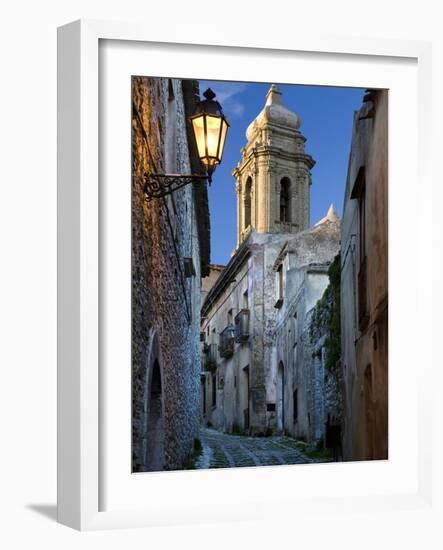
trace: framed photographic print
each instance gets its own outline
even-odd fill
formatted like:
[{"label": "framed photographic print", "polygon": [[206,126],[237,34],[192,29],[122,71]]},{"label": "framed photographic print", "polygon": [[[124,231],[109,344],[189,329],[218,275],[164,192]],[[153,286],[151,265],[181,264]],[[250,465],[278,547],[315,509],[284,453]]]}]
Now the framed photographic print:
[{"label": "framed photographic print", "polygon": [[[318,510],[332,501],[338,512],[357,507],[363,511],[430,506],[430,436],[425,427],[431,411],[425,381],[430,374],[416,337],[426,329],[419,323],[420,300],[425,287],[419,263],[430,261],[428,248],[417,246],[423,214],[416,188],[426,188],[426,169],[430,51],[426,43],[300,36],[280,43],[190,43],[186,37],[161,38],[157,32],[137,25],[84,21],[59,28],[59,264],[58,453],[59,521],[79,529],[138,526],[282,516]],[[412,247],[419,261],[410,265]],[[420,373],[413,365],[422,357]]]}]

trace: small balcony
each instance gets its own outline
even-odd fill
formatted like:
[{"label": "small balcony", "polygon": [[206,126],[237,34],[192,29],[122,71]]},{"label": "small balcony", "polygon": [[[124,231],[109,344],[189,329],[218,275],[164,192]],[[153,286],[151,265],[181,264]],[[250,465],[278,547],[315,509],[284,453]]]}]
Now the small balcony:
[{"label": "small balcony", "polygon": [[220,335],[220,341],[219,350],[220,356],[224,358],[228,358],[232,356],[234,352],[235,332],[235,327],[232,325],[228,325],[222,332]]},{"label": "small balcony", "polygon": [[240,343],[244,343],[248,341],[249,337],[249,316],[250,314],[249,309],[241,309],[235,317],[235,342]]},{"label": "small balcony", "polygon": [[203,349],[204,356],[203,363],[203,367],[205,371],[215,371],[217,364],[217,344],[204,344]]}]

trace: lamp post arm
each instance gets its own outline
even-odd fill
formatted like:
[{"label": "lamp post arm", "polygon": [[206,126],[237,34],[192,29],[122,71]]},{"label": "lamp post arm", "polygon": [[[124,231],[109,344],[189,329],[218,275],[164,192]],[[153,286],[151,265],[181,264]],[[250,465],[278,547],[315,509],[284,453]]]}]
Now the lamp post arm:
[{"label": "lamp post arm", "polygon": [[149,202],[150,201],[156,198],[164,197],[189,184],[195,181],[208,180],[208,174],[167,174],[145,173],[144,176],[144,191]]}]

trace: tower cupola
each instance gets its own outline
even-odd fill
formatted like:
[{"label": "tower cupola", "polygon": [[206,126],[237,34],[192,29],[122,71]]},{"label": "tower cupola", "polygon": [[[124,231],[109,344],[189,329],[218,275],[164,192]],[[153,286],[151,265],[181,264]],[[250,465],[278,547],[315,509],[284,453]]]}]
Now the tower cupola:
[{"label": "tower cupola", "polygon": [[283,102],[283,94],[276,85],[272,84],[266,96],[265,105],[256,118],[251,122],[246,131],[247,144],[242,150],[242,158],[233,172],[236,179],[237,201],[237,245],[238,247],[253,228],[259,233],[296,233],[309,227],[311,169],[315,163],[311,156],[305,153],[304,146],[306,140],[300,131],[301,121],[299,115],[285,106]]}]

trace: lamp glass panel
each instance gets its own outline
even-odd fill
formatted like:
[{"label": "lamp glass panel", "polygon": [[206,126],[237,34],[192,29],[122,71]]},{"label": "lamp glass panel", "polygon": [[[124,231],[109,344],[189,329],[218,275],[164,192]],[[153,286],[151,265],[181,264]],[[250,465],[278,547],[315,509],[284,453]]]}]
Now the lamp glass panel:
[{"label": "lamp glass panel", "polygon": [[204,119],[205,115],[201,115],[203,116],[196,117],[192,119],[193,128],[197,146],[198,154],[201,160],[206,156],[205,142],[204,125]]},{"label": "lamp glass panel", "polygon": [[221,119],[222,120],[221,133],[220,145],[218,153],[219,162],[221,162],[225,143],[227,130],[228,126],[225,120]]},{"label": "lamp glass panel", "polygon": [[207,146],[208,156],[215,158],[218,163],[220,159],[218,153],[219,135],[221,130],[222,118],[214,116],[206,115],[207,129]]}]

